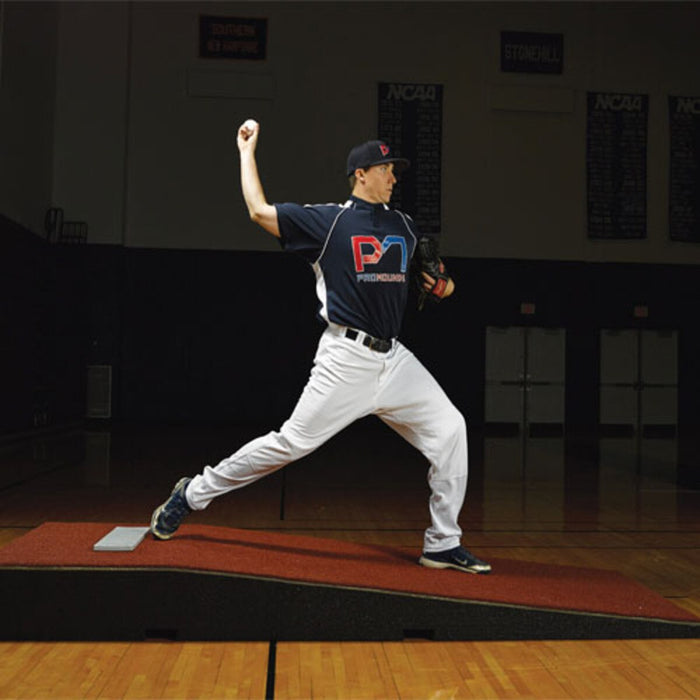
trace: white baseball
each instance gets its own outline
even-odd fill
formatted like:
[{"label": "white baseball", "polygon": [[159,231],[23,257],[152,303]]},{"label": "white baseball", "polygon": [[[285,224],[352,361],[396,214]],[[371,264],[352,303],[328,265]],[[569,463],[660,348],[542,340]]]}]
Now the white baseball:
[{"label": "white baseball", "polygon": [[249,131],[249,132],[253,132],[258,125],[258,124],[254,119],[249,119],[244,122],[243,127]]}]

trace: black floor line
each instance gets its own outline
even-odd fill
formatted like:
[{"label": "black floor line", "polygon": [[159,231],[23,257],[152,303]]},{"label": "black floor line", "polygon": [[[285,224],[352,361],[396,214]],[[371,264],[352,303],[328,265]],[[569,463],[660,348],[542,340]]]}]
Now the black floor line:
[{"label": "black floor line", "polygon": [[271,640],[269,646],[268,657],[266,686],[265,693],[265,700],[274,700],[275,688],[276,656],[276,640]]}]

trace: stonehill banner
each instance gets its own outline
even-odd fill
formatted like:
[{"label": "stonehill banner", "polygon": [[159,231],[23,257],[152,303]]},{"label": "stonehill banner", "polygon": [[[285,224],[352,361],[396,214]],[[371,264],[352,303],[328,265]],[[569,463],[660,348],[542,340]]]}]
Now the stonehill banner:
[{"label": "stonehill banner", "polygon": [[564,40],[563,34],[537,33],[529,32],[501,31],[501,71],[505,72],[561,74],[563,70],[563,62]]}]

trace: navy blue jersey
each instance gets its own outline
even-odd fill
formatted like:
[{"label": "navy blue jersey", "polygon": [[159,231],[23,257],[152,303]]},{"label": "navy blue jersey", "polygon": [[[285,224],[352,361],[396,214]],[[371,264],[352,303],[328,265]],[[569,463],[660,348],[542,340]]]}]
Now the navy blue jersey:
[{"label": "navy blue jersey", "polygon": [[361,330],[375,337],[387,339],[398,336],[408,296],[409,269],[418,236],[414,223],[408,216],[383,204],[373,204],[352,196],[345,204],[303,205],[288,203],[276,204],[282,246],[285,250],[298,253],[312,265],[317,279],[316,290],[320,302],[319,315],[323,320]]}]

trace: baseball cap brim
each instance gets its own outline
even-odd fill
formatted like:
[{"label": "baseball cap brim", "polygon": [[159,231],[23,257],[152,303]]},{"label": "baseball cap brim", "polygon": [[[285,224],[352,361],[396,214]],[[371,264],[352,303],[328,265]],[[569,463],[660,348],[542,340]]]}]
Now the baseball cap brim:
[{"label": "baseball cap brim", "polygon": [[375,165],[378,165],[386,163],[394,163],[394,170],[397,174],[402,172],[410,167],[410,160],[403,158],[390,158],[388,159],[384,159],[370,163],[367,167],[371,167]]},{"label": "baseball cap brim", "polygon": [[361,165],[357,165],[348,171],[347,175],[351,177],[357,168],[365,169],[377,165],[388,163],[394,163],[394,170],[397,174],[401,173],[410,167],[410,162],[408,159],[400,158],[389,158],[374,161]]}]

